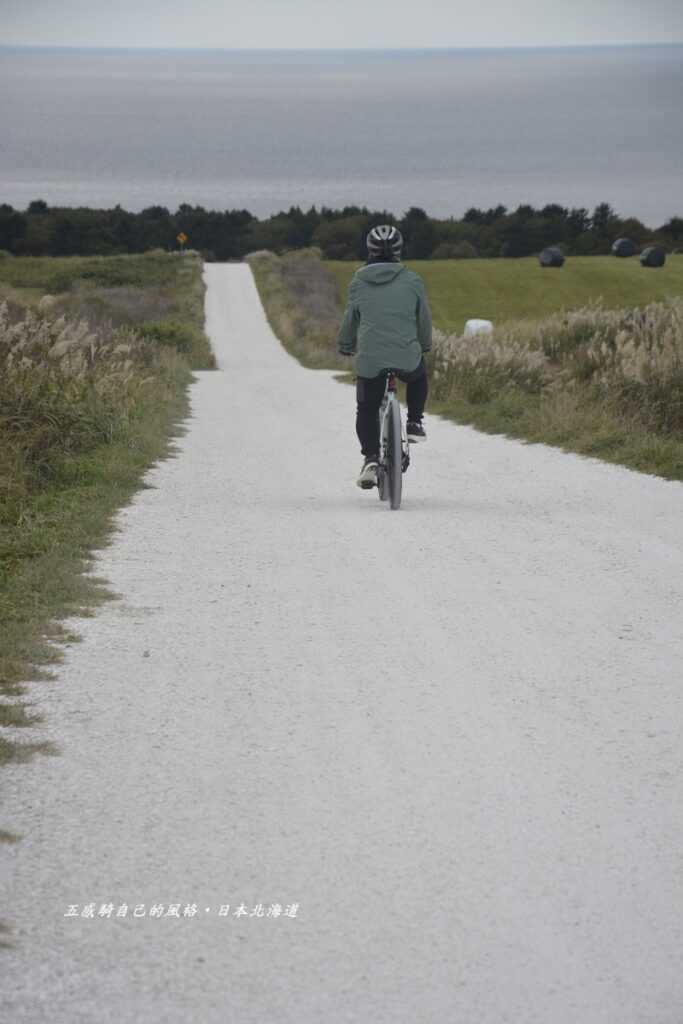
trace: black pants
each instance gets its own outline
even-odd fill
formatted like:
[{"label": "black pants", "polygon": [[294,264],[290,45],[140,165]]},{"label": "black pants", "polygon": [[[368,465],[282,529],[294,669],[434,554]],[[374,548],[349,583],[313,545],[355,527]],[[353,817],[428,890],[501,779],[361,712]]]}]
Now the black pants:
[{"label": "black pants", "polygon": [[[385,389],[386,373],[373,378],[358,377],[356,385],[357,409],[356,430],[361,446],[362,455],[366,456],[379,455],[379,410]],[[396,375],[407,384],[406,395],[408,410],[408,422],[421,422],[428,391],[427,374],[423,358],[415,370],[408,372],[400,372]]]}]

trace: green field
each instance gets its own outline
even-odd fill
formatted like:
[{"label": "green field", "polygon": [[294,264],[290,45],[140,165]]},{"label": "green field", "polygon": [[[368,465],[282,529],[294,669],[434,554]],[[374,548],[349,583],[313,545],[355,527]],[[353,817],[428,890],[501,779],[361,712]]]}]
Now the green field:
[{"label": "green field", "polygon": [[[637,258],[621,259],[606,256],[569,258],[563,268],[542,268],[535,258],[414,261],[405,264],[422,276],[427,287],[435,325],[444,331],[462,333],[466,319],[480,317],[497,323],[522,319],[537,319],[563,309],[577,309],[601,298],[606,308],[631,308],[673,296],[683,296],[683,255],[669,256],[663,269],[642,268]],[[340,306],[344,303],[348,284],[359,263],[326,260],[324,265],[334,273],[340,285]]]}]

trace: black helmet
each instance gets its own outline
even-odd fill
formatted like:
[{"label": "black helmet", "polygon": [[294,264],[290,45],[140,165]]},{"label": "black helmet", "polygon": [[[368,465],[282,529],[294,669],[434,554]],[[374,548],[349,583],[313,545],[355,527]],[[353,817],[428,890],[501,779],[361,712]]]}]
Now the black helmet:
[{"label": "black helmet", "polygon": [[403,239],[399,229],[392,225],[381,225],[373,228],[369,233],[366,240],[368,254],[370,258],[383,257],[389,260],[399,260],[403,244]]}]

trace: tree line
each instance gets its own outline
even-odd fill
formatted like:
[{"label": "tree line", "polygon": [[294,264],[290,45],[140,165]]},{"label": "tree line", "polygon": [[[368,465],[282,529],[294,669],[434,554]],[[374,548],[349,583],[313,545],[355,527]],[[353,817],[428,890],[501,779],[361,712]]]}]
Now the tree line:
[{"label": "tree line", "polygon": [[469,208],[462,218],[433,218],[419,207],[412,207],[399,219],[390,212],[352,206],[336,209],[311,207],[306,212],[297,206],[260,220],[246,210],[217,211],[182,203],[174,213],[163,206],[151,206],[135,214],[117,206],[112,209],[51,207],[39,198],[22,211],[0,203],[0,249],[15,255],[105,255],[143,252],[153,248],[178,249],[178,235],[187,235],[188,246],[200,251],[206,260],[236,260],[255,250],[267,249],[278,253],[317,245],[327,259],[365,259],[364,240],[370,228],[383,222],[397,225],[405,238],[405,259],[444,259],[530,256],[550,245],[559,245],[567,255],[608,254],[616,237],[630,237],[637,245],[660,244],[670,251],[683,246],[683,217],[674,217],[654,230],[633,217],[622,217],[605,201],[592,210],[549,204],[539,209],[524,204],[511,211],[501,205],[489,209]]}]

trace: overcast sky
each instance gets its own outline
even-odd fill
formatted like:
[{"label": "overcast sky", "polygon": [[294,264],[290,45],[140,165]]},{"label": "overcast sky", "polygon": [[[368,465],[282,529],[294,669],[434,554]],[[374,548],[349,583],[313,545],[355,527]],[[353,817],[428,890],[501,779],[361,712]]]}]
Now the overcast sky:
[{"label": "overcast sky", "polygon": [[0,0],[0,43],[13,44],[229,48],[370,48],[552,45],[683,41],[683,0],[559,0],[427,0],[422,5],[414,0]]}]

